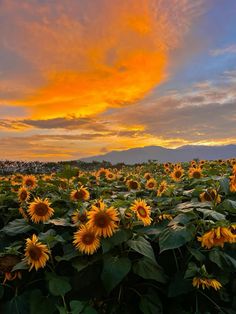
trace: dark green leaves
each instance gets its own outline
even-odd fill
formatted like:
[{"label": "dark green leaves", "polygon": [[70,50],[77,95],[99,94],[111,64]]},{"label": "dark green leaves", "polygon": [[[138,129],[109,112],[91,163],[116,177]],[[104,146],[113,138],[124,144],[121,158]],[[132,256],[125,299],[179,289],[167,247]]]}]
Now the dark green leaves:
[{"label": "dark green leaves", "polygon": [[194,230],[192,228],[185,226],[175,225],[166,229],[162,232],[161,233],[159,238],[160,252],[162,252],[166,250],[173,249],[180,247],[193,239],[194,234],[193,233]]},{"label": "dark green leaves", "polygon": [[28,232],[34,228],[30,225],[28,223],[25,219],[14,219],[16,220],[12,221],[1,230],[6,234],[10,236],[15,236],[19,234],[24,234]]},{"label": "dark green leaves", "polygon": [[145,239],[146,238],[140,236],[138,239],[134,240],[129,240],[127,243],[127,245],[135,251],[143,255],[144,256],[148,257],[150,259],[155,263],[156,263],[156,260],[154,254],[153,249],[149,241]]},{"label": "dark green leaves", "polygon": [[143,258],[136,262],[133,266],[133,270],[136,274],[145,279],[155,280],[156,281],[161,283],[165,283],[167,280],[167,278],[163,270],[157,263],[153,263],[153,261],[148,258],[144,257]]},{"label": "dark green leaves", "polygon": [[64,296],[67,292],[71,290],[71,286],[69,282],[69,278],[68,277],[60,276],[54,273],[46,273],[46,279],[48,280],[49,288],[50,293],[55,296]]},{"label": "dark green leaves", "polygon": [[104,263],[103,270],[101,276],[105,289],[109,292],[115,288],[129,272],[131,268],[131,261],[126,257],[117,257],[107,256],[105,257],[104,258]]}]

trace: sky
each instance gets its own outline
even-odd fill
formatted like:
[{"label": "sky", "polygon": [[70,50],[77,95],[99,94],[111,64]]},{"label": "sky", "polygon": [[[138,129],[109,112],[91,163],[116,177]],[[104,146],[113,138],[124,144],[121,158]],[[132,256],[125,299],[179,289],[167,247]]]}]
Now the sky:
[{"label": "sky", "polygon": [[236,0],[230,0],[56,0],[0,0],[0,159],[53,161],[74,159],[101,154],[114,150],[121,150],[152,145],[174,148],[184,145],[215,145],[236,144]]}]

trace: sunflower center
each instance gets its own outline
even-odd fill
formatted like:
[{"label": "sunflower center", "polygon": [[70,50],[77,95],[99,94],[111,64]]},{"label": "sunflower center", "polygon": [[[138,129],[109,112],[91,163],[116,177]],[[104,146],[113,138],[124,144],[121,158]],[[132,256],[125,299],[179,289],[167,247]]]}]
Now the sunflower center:
[{"label": "sunflower center", "polygon": [[27,192],[25,190],[21,192],[20,195],[21,200],[25,200],[27,197]]},{"label": "sunflower center", "polygon": [[193,173],[193,177],[196,178],[200,178],[201,177],[201,173],[198,171],[194,171]]},{"label": "sunflower center", "polygon": [[106,228],[109,224],[111,220],[111,218],[105,213],[99,213],[97,214],[96,214],[95,218],[95,222],[96,226],[102,228]]},{"label": "sunflower center", "polygon": [[182,172],[178,170],[175,172],[175,177],[178,178],[180,178],[182,174]]},{"label": "sunflower center", "polygon": [[80,190],[76,191],[76,193],[74,195],[75,198],[79,200],[79,199],[83,199],[85,197],[86,193],[84,190]]},{"label": "sunflower center", "polygon": [[154,187],[154,183],[152,182],[148,184],[149,189],[150,188],[153,188]]},{"label": "sunflower center", "polygon": [[95,240],[95,236],[94,233],[88,232],[82,236],[82,240],[83,244],[87,245],[91,245],[94,241]]},{"label": "sunflower center", "polygon": [[26,186],[33,186],[34,182],[30,179],[27,179],[25,182]]},{"label": "sunflower center", "polygon": [[40,216],[44,216],[48,213],[49,209],[47,205],[43,203],[39,203],[35,205],[35,210],[34,210],[36,215]]},{"label": "sunflower center", "polygon": [[130,182],[130,187],[133,189],[137,189],[138,187],[138,186],[137,182],[133,181]]},{"label": "sunflower center", "polygon": [[137,211],[141,217],[145,218],[146,216],[147,218],[147,212],[144,207],[140,206],[137,208]]},{"label": "sunflower center", "polygon": [[86,213],[83,213],[79,215],[79,221],[83,223],[86,222],[87,218],[87,217]]},{"label": "sunflower center", "polygon": [[32,245],[28,251],[28,253],[31,259],[35,261],[37,261],[41,258],[42,254],[42,250],[37,246],[36,245]]}]

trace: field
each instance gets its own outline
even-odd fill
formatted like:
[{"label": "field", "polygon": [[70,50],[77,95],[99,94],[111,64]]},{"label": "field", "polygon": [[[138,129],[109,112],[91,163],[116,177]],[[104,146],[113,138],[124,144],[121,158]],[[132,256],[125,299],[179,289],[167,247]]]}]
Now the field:
[{"label": "field", "polygon": [[191,313],[236,313],[236,159],[229,160],[205,161],[198,160],[180,164],[160,164],[155,162],[134,166],[119,165],[119,167],[103,168],[86,171],[75,167],[67,166],[60,171],[48,174],[15,174],[1,176],[0,181],[0,239],[1,252],[0,259],[1,283],[0,288],[0,313],[13,314],[35,314],[58,313],[63,314],[128,313],[143,314],[174,313],[184,314]]}]

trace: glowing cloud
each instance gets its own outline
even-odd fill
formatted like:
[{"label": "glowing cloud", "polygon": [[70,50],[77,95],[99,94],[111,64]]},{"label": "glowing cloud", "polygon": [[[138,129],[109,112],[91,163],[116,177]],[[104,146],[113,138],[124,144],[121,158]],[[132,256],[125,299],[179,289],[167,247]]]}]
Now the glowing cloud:
[{"label": "glowing cloud", "polygon": [[[200,1],[195,2],[184,0],[141,0],[111,1],[107,0],[95,1],[80,1],[74,0],[68,1],[46,2],[35,0],[30,1],[2,0],[1,5],[1,13],[5,17],[4,27],[0,29],[0,35],[2,39],[2,46],[5,50],[10,51],[27,62],[32,69],[24,73],[25,90],[17,95],[17,88],[12,99],[2,97],[1,101],[9,105],[28,107],[30,118],[54,118],[68,114],[74,114],[81,117],[100,113],[111,107],[123,107],[129,105],[142,98],[156,86],[164,81],[168,75],[169,52],[180,45],[195,16],[199,14],[199,7]],[[17,86],[22,80],[14,75],[11,82]]]}]

